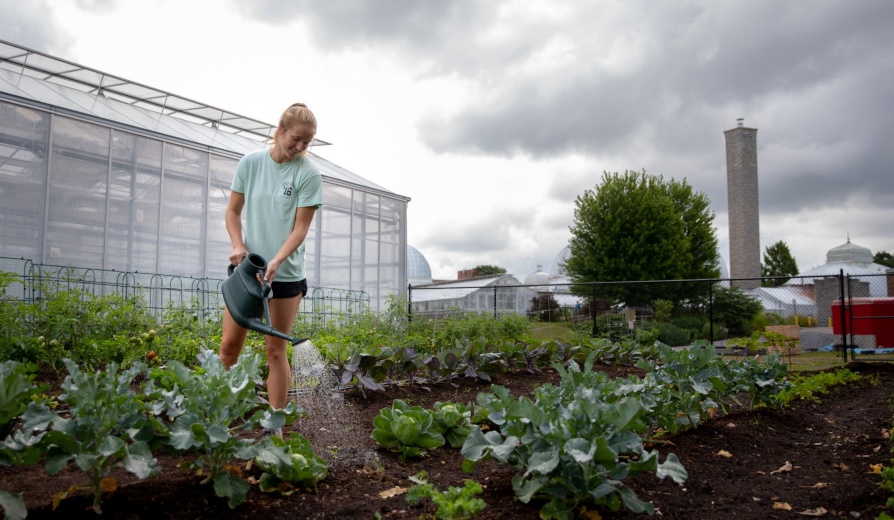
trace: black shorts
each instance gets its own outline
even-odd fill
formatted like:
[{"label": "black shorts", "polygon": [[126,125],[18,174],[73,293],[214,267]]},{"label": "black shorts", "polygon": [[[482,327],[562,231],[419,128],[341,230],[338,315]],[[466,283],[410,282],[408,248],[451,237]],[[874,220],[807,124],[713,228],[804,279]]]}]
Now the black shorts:
[{"label": "black shorts", "polygon": [[291,298],[300,295],[303,297],[306,296],[308,289],[307,281],[305,280],[285,282],[275,281],[271,282],[272,294],[271,299],[278,299]]}]

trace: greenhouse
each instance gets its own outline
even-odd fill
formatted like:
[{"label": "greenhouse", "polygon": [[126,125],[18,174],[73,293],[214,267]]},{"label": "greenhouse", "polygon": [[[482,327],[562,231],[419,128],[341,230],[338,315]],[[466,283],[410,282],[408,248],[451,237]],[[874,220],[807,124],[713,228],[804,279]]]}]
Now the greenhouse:
[{"label": "greenhouse", "polygon": [[[236,165],[243,154],[265,146],[275,126],[0,40],[0,216],[0,258],[25,259],[36,264],[214,280],[224,278],[231,246],[224,225],[224,214]],[[398,195],[311,152],[323,176],[324,200],[306,240],[309,283],[312,287],[364,292],[374,311],[384,307],[387,295],[406,295],[406,221],[408,197]],[[316,139],[316,147],[330,144]]]}]

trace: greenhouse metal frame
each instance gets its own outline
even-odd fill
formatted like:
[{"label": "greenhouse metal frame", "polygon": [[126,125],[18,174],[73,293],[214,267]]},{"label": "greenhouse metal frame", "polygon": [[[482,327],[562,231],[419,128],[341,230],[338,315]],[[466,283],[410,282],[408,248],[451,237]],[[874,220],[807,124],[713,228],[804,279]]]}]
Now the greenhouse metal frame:
[{"label": "greenhouse metal frame", "polygon": [[[226,277],[226,265],[231,246],[223,221],[231,182],[240,156],[265,146],[275,126],[0,40],[0,216],[0,256],[29,259],[33,262],[96,269],[217,279]],[[323,178],[324,204],[317,213],[306,241],[309,285],[369,293],[371,310],[384,310],[388,295],[407,295],[406,224],[408,197],[398,195],[313,153]],[[330,144],[316,139],[315,147]]]}]

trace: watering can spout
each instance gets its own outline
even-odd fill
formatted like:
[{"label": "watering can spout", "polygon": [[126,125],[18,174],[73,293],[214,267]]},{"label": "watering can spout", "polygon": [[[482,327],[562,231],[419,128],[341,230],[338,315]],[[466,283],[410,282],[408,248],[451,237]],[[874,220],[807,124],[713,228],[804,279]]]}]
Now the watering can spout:
[{"label": "watering can spout", "polygon": [[309,338],[294,338],[275,328],[270,323],[268,301],[272,295],[270,285],[263,277],[267,264],[264,258],[256,254],[250,254],[237,266],[230,265],[228,269],[228,278],[221,283],[221,290],[226,307],[235,322],[242,327],[254,331],[286,340],[295,345],[308,341]]}]

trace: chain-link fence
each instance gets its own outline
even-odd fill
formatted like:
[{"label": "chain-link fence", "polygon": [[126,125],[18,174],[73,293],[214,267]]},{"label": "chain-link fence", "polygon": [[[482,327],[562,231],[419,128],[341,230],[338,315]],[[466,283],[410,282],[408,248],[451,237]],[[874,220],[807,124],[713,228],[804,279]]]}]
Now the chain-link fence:
[{"label": "chain-link fence", "polygon": [[[223,279],[199,278],[151,273],[126,272],[96,269],[67,267],[35,263],[27,259],[0,257],[0,271],[17,275],[15,280],[8,284],[2,298],[21,301],[28,304],[39,302],[49,294],[61,291],[76,292],[86,297],[102,297],[113,294],[129,299],[136,297],[154,317],[160,318],[171,308],[185,309],[199,319],[219,319],[224,305],[220,289]],[[323,323],[335,322],[346,317],[369,312],[370,297],[366,292],[324,287],[310,287],[299,310],[299,319],[310,328]]]},{"label": "chain-link fence", "polygon": [[775,351],[785,356],[834,364],[850,360],[893,360],[894,353],[894,274],[847,274],[842,271],[829,276],[647,281],[528,285],[513,283],[514,277],[502,276],[409,287],[409,319],[435,319],[463,313],[484,313],[496,318],[509,313],[522,313],[532,320],[535,335],[545,340],[559,339],[568,332],[617,339],[628,337],[653,337],[670,346],[687,346],[698,340],[708,341],[726,355],[739,355]]}]

